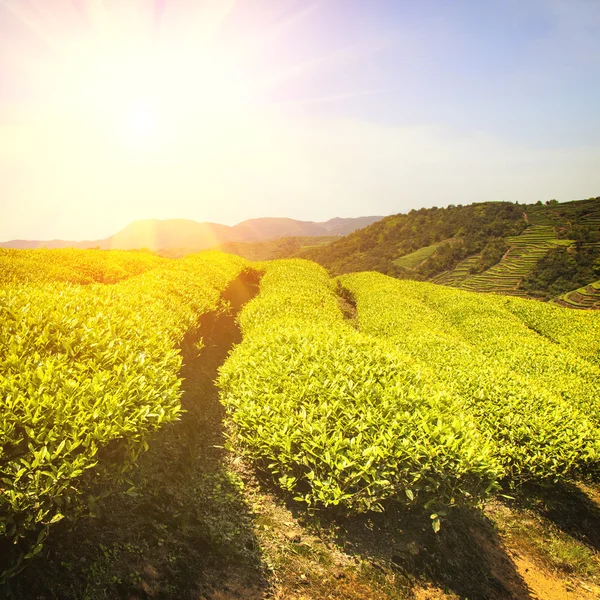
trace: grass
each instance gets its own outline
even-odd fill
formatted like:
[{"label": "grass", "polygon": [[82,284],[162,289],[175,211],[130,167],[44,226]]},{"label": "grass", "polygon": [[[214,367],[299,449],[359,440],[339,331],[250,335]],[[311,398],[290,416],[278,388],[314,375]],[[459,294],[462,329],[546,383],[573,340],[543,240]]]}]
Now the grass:
[{"label": "grass", "polygon": [[408,269],[414,269],[425,260],[434,254],[439,247],[452,242],[452,240],[444,240],[444,241],[421,248],[413,252],[400,257],[393,261],[395,265]]}]

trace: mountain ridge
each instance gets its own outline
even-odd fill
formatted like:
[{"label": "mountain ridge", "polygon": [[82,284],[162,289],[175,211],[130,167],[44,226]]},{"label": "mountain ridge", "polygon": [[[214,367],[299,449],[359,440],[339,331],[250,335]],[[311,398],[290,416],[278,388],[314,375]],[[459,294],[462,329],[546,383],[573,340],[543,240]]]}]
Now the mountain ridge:
[{"label": "mountain ridge", "polygon": [[36,248],[82,248],[119,249],[124,250],[144,248],[155,251],[171,248],[184,248],[199,251],[224,243],[245,242],[264,242],[286,237],[302,237],[343,236],[380,220],[383,216],[364,216],[366,217],[344,218],[336,217],[324,222],[304,221],[289,218],[266,217],[246,220],[232,226],[208,222],[201,222],[188,219],[150,219],[134,221],[111,236],[98,240],[73,241],[56,239],[47,241],[15,239],[0,243],[1,248],[31,249]]}]

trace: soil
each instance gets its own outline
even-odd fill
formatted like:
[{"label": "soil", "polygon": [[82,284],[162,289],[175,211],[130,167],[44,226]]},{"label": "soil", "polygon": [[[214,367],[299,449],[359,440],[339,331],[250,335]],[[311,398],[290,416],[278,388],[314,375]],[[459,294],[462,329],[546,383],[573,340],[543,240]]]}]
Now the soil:
[{"label": "soil", "polygon": [[561,578],[541,567],[528,556],[511,553],[512,558],[519,574],[529,589],[529,597],[535,600],[597,600],[600,596],[600,587],[590,584],[577,583]]},{"label": "soil", "polygon": [[[194,335],[184,341],[183,404],[186,412],[180,421],[159,432],[130,478],[131,484],[111,494],[98,516],[72,523],[58,522],[42,553],[0,593],[0,597],[24,600],[399,600],[413,598],[417,600],[585,600],[600,599],[600,589],[594,577],[553,569],[535,549],[502,526],[518,519],[525,508],[538,519],[546,536],[554,527],[575,544],[582,544],[596,561],[600,547],[600,495],[598,486],[566,485],[543,490],[528,490],[518,505],[491,503],[484,511],[477,507],[456,509],[443,524],[439,534],[433,532],[428,515],[389,507],[386,512],[349,519],[330,514],[310,514],[281,493],[239,455],[226,449],[223,412],[214,383],[218,369],[240,337],[235,318],[240,307],[257,292],[257,277],[247,276],[234,283],[224,295],[231,309],[203,317],[200,325],[204,346],[199,355]],[[356,318],[351,300],[343,299],[348,320]]]}]

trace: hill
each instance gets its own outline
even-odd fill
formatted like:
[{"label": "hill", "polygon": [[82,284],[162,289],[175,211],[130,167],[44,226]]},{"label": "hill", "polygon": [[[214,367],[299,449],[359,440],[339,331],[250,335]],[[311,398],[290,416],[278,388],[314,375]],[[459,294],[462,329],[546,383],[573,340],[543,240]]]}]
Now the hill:
[{"label": "hill", "polygon": [[319,247],[334,241],[338,237],[334,236],[303,236],[301,237],[287,237],[269,241],[259,242],[230,242],[219,245],[211,249],[237,255],[252,261],[261,261],[293,257],[300,252],[307,249]]},{"label": "hill", "polygon": [[[250,261],[261,261],[293,257],[303,250],[327,244],[335,240],[338,236],[302,236],[298,237],[285,237],[266,241],[244,242],[226,242],[209,247],[209,250],[219,251],[240,256]],[[162,249],[157,252],[162,257],[174,259],[185,257],[196,252],[196,249],[184,248],[168,248]]]},{"label": "hill", "polygon": [[560,305],[572,308],[588,309],[593,308],[600,308],[600,281],[596,281],[578,289],[565,294],[556,300],[556,303]]},{"label": "hill", "polygon": [[302,250],[298,255],[318,262],[334,274],[373,270],[399,278],[432,281],[473,291],[500,293],[525,296],[548,300],[590,284],[600,277],[600,197],[562,203],[554,201],[525,205],[502,202],[492,202],[416,210],[388,217],[325,246]]},{"label": "hill", "polygon": [[334,218],[324,222],[303,221],[286,218],[263,218],[247,220],[233,226],[182,219],[154,220],[135,221],[116,234],[104,239],[92,241],[70,241],[60,240],[44,241],[16,240],[0,243],[0,248],[30,249],[41,248],[92,248],[125,250],[145,248],[155,251],[166,249],[180,249],[182,254],[202,250],[225,243],[241,243],[266,242],[287,237],[309,237],[342,236],[369,225],[382,218],[378,215],[354,218]]},{"label": "hill", "polygon": [[13,273],[0,284],[0,338],[4,408],[0,431],[0,550],[0,589],[13,600],[49,599],[200,598],[351,600],[558,598],[565,600],[593,600],[600,591],[600,523],[599,448],[600,313],[568,311],[559,306],[361,272],[332,279],[322,267],[304,260],[282,260],[253,264],[235,256],[205,251],[178,261],[161,258],[147,251],[0,250],[0,274]]}]

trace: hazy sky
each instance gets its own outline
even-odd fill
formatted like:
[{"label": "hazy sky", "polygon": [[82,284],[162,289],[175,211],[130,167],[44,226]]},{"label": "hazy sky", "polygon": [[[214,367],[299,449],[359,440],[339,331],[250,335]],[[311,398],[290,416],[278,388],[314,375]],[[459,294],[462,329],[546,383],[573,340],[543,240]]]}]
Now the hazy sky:
[{"label": "hazy sky", "polygon": [[531,202],[553,198],[564,200],[600,196],[600,1],[594,0],[130,0],[0,0],[0,239],[96,239],[110,235],[133,220],[147,218],[187,218],[231,224],[259,216],[285,216],[308,220],[403,212],[416,207],[491,200]]}]

